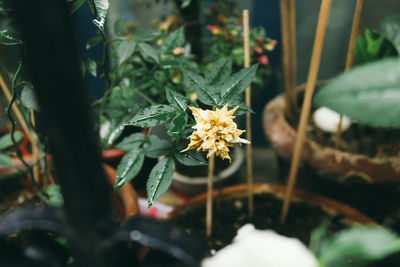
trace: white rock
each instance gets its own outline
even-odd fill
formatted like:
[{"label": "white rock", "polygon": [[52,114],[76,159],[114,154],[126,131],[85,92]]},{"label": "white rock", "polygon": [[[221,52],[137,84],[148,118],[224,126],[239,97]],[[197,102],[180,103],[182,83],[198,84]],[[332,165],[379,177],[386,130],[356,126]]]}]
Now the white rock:
[{"label": "white rock", "polygon": [[317,267],[318,263],[316,258],[299,240],[279,235],[272,231],[266,230],[256,230],[252,224],[245,224],[238,232],[233,243],[220,250],[213,256],[204,260],[201,267],[243,267],[247,266],[256,267]]},{"label": "white rock", "polygon": [[[337,132],[339,124],[340,118],[340,114],[326,107],[321,107],[314,112],[313,117],[314,123],[315,123],[317,127],[326,132],[335,133]],[[343,116],[342,121],[342,132],[346,131],[350,126],[351,125],[351,121],[349,117],[345,116]]]}]

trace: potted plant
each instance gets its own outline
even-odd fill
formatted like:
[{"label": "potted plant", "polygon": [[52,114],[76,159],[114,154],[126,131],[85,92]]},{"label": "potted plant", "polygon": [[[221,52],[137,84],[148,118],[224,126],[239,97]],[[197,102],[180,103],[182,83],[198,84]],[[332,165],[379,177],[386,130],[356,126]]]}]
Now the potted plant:
[{"label": "potted plant", "polygon": [[[367,182],[375,182],[379,183],[398,182],[399,169],[397,167],[399,160],[396,149],[393,149],[393,143],[397,143],[395,129],[386,130],[377,128],[373,128],[359,121],[353,121],[349,129],[338,135],[336,130],[331,133],[319,129],[318,124],[314,116],[314,121],[310,122],[301,156],[301,160],[307,163],[325,176],[344,182],[350,178],[360,179]],[[366,29],[364,38],[360,36],[355,43],[355,62],[360,65],[390,56],[398,55],[399,48],[395,38],[399,23],[398,16],[391,16],[382,21],[381,32]],[[293,152],[297,134],[295,129],[297,122],[296,116],[288,119],[285,113],[287,106],[284,96],[279,96],[267,104],[264,113],[264,129],[266,135],[281,156],[290,157]],[[340,115],[334,115],[331,128],[338,129]],[[301,99],[304,86],[297,87],[299,100]],[[336,99],[343,97],[337,94]],[[324,117],[326,122],[329,118]],[[316,85],[320,87],[323,83]]]}]

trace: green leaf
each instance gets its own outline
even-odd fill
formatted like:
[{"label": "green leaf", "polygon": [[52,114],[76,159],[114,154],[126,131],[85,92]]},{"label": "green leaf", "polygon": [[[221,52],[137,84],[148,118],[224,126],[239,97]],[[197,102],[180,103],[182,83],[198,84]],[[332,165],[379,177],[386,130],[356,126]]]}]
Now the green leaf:
[{"label": "green leaf", "polygon": [[207,162],[202,155],[194,150],[189,150],[184,152],[180,152],[181,150],[179,151],[175,151],[174,155],[177,161],[182,164],[186,166],[207,166]]},{"label": "green leaf", "polygon": [[218,85],[225,81],[231,74],[232,68],[232,59],[230,58],[221,58],[221,59],[214,63],[211,67],[207,72],[205,78],[208,85]]},{"label": "green leaf", "polygon": [[182,109],[184,112],[187,108],[187,100],[184,96],[172,89],[168,87],[166,89],[166,93],[167,101],[173,106],[178,109]]},{"label": "green leaf", "polygon": [[142,42],[147,42],[152,41],[160,35],[161,34],[157,31],[149,29],[139,29],[133,33],[133,38],[135,41]]},{"label": "green leaf", "polygon": [[174,107],[168,105],[164,105],[160,104],[162,105],[153,105],[149,107],[147,107],[137,113],[134,117],[128,124],[128,125],[132,125],[144,128],[152,127],[163,124],[163,123],[167,122],[176,111]]},{"label": "green leaf", "polygon": [[386,36],[392,43],[395,47],[399,55],[400,53],[400,15],[390,15],[392,16],[387,16],[382,22],[380,27],[382,32],[384,32]]},{"label": "green leaf", "polygon": [[331,238],[322,240],[317,254],[319,261],[323,263],[323,266],[355,266],[353,262],[361,263],[369,261],[381,259],[400,250],[400,239],[393,233],[381,227],[365,226],[354,226],[354,227],[344,230],[336,234]]},{"label": "green leaf", "polygon": [[102,38],[99,36],[95,36],[93,37],[87,41],[86,48],[88,50],[101,43],[102,42]]},{"label": "green leaf", "polygon": [[[239,107],[235,112],[234,115],[237,116],[243,115],[247,113],[253,113],[254,115],[254,111],[244,103],[240,101],[235,101],[234,99],[228,106],[228,110],[230,110],[236,107],[236,106],[240,106]],[[218,105],[219,110],[220,109],[223,108],[223,105]]]},{"label": "green leaf", "polygon": [[255,76],[258,65],[259,64],[255,64],[248,68],[243,69],[236,73],[232,75],[229,79],[225,81],[221,87],[221,104],[229,103],[232,100],[245,91],[246,88],[250,86]]},{"label": "green leaf", "polygon": [[[11,137],[11,133],[8,133],[0,137],[0,150],[4,150],[9,148],[13,146],[12,138]],[[14,138],[17,143],[18,143],[23,140],[24,135],[20,132],[18,131],[14,133]]]},{"label": "green leaf", "polygon": [[185,71],[184,74],[184,80],[186,87],[197,92],[199,100],[203,103],[212,106],[217,104],[219,99],[219,96],[214,89],[206,85],[204,78],[190,71]]},{"label": "green leaf", "polygon": [[59,185],[53,184],[54,185],[50,185],[47,189],[46,192],[49,196],[50,197],[46,200],[45,201],[46,203],[52,206],[58,207],[62,207],[64,203],[63,197],[61,193],[61,188]]},{"label": "green leaf", "polygon": [[1,154],[0,152],[0,166],[13,166],[14,164],[11,157],[5,154]]},{"label": "green leaf", "polygon": [[181,112],[173,118],[168,128],[168,134],[174,138],[180,135],[181,132],[185,129],[188,118],[188,116],[186,112],[183,111]]},{"label": "green leaf", "polygon": [[180,62],[181,62],[178,58],[172,57],[168,57],[170,58],[163,59],[160,61],[160,65],[164,68],[162,69],[175,69],[179,67],[180,67]]},{"label": "green leaf", "polygon": [[88,59],[86,63],[86,68],[87,70],[92,76],[97,77],[97,65],[96,61],[92,60],[93,59]]},{"label": "green leaf", "polygon": [[317,92],[314,98],[314,104],[317,106],[325,106],[350,117],[360,123],[369,125],[373,127],[395,127],[400,128],[400,59],[387,59],[377,62],[357,67],[341,75],[334,79]]},{"label": "green leaf", "polygon": [[157,163],[150,173],[147,185],[148,205],[149,209],[153,204],[160,196],[166,192],[170,185],[172,180],[173,174],[175,170],[175,164],[172,158],[164,158]]},{"label": "green leaf", "polygon": [[154,63],[154,62],[158,63],[159,61],[159,56],[158,52],[155,48],[150,45],[146,43],[139,43],[138,45],[139,47],[139,51],[144,59],[149,62]]},{"label": "green leaf", "polygon": [[164,54],[168,54],[172,52],[175,48],[183,46],[185,42],[184,32],[183,27],[180,27],[180,28],[170,33],[165,39],[161,47],[161,52]]},{"label": "green leaf", "polygon": [[34,111],[39,111],[39,106],[37,102],[37,99],[32,86],[27,85],[25,86],[24,86],[21,92],[20,100],[22,105],[29,109],[36,110]]},{"label": "green leaf", "polygon": [[119,36],[122,36],[126,34],[127,32],[127,30],[125,24],[122,20],[118,19],[114,22],[114,25],[113,26],[115,34]]},{"label": "green leaf", "polygon": [[135,178],[137,174],[138,174],[142,167],[144,159],[144,154],[142,149],[140,149],[136,148],[128,152],[122,159],[117,169],[117,179],[114,188],[116,190],[120,189],[123,186],[128,182],[134,178]]},{"label": "green leaf", "polygon": [[154,137],[150,139],[150,143],[146,146],[145,153],[146,156],[152,158],[157,158],[163,155],[165,155],[170,151],[172,147],[171,143],[165,140],[164,140],[157,138],[159,137],[155,138]]},{"label": "green leaf", "polygon": [[85,0],[76,0],[72,6],[71,9],[71,14],[75,12],[84,4]]},{"label": "green leaf", "polygon": [[0,44],[7,45],[18,45],[23,44],[21,40],[19,38],[17,34],[17,33],[7,30],[1,30],[0,33]]},{"label": "green leaf", "polygon": [[181,5],[182,10],[183,9],[187,7],[191,4],[192,0],[184,0]]},{"label": "green leaf", "polygon": [[103,32],[104,30],[105,21],[107,13],[108,13],[109,5],[109,1],[107,0],[91,0],[89,2],[92,7],[92,12],[95,11],[93,15],[95,16],[95,20],[94,18],[93,23],[97,26],[99,30]]},{"label": "green leaf", "polygon": [[119,59],[118,64],[121,64],[134,53],[136,47],[136,43],[134,40],[130,39],[124,39],[120,41],[117,46],[117,51],[118,57]]},{"label": "green leaf", "polygon": [[124,138],[120,143],[116,145],[116,147],[122,150],[128,151],[136,149],[138,149],[142,143],[143,143],[146,138],[146,136],[142,133],[134,133],[129,136]]}]

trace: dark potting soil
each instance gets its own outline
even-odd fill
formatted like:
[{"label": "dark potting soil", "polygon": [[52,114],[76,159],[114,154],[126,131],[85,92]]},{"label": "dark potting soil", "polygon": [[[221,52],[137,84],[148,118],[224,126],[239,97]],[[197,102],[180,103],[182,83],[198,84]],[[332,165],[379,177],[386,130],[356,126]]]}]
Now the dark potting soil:
[{"label": "dark potting soil", "polygon": [[[400,130],[394,129],[374,128],[367,126],[353,123],[350,128],[342,133],[340,148],[341,150],[353,153],[362,154],[372,157],[399,156],[400,154]],[[335,147],[336,139],[335,135],[321,130],[315,125],[311,117],[310,117],[308,126],[306,130],[307,137],[313,140],[322,146]],[[286,118],[290,125],[297,130],[300,116],[300,114],[296,114],[291,118]],[[316,110],[312,109],[311,114]]]},{"label": "dark potting soil", "polygon": [[284,236],[295,237],[299,239],[308,246],[311,232],[316,228],[327,218],[333,220],[329,228],[332,233],[345,228],[345,225],[341,223],[339,217],[333,218],[326,214],[321,208],[303,203],[292,203],[286,223],[282,225],[279,221],[282,207],[282,201],[270,195],[264,194],[254,196],[254,219],[248,218],[247,197],[235,198],[229,198],[215,199],[213,209],[213,234],[211,240],[207,240],[205,233],[205,204],[199,205],[185,211],[174,218],[172,222],[184,228],[189,232],[205,241],[209,245],[210,249],[218,250],[231,243],[236,234],[238,229],[247,223],[251,223],[258,229],[267,229],[272,230]]}]

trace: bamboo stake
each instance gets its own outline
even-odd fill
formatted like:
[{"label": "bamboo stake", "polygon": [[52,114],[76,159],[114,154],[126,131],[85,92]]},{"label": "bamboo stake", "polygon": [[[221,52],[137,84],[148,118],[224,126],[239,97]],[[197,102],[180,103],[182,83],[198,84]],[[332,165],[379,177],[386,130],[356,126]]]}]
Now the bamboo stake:
[{"label": "bamboo stake", "polygon": [[[251,140],[252,142],[251,119],[251,113],[246,113],[246,138],[251,143],[246,146],[247,161],[246,159],[247,167],[247,172],[248,194],[248,205],[249,217],[252,218],[254,213],[253,196],[253,170],[252,151],[252,147]],[[245,62],[243,66],[247,68],[250,67],[250,48],[249,25],[249,10],[245,9],[243,12],[243,17],[244,39],[244,56]],[[245,98],[246,105],[251,108],[251,87],[246,88]]]},{"label": "bamboo stake", "polygon": [[312,97],[315,87],[321,56],[329,13],[331,5],[331,0],[323,0],[321,5],[318,22],[317,29],[308,77],[303,103],[299,125],[297,133],[297,137],[288,181],[288,186],[280,219],[281,223],[285,223],[289,209],[291,197],[296,178],[305,135],[306,127],[310,111]]},{"label": "bamboo stake", "polygon": [[[40,151],[38,145],[37,138],[33,133],[32,136],[31,142],[32,146],[32,151],[33,169],[34,179],[36,182],[36,183],[40,184],[40,165],[39,167]],[[34,127],[36,126],[36,124],[34,112],[32,109],[30,113],[31,117],[31,122]]]},{"label": "bamboo stake", "polygon": [[290,40],[288,24],[288,7],[287,0],[280,0],[281,23],[282,43],[283,68],[284,76],[284,82],[285,98],[286,102],[285,111],[286,115],[290,115],[292,110],[291,111],[292,105],[291,88],[290,59]]},{"label": "bamboo stake", "polygon": [[289,36],[290,42],[290,87],[292,103],[292,108],[297,111],[297,92],[296,88],[297,74],[296,67],[297,63],[296,42],[296,23],[295,4],[295,0],[289,0],[289,32],[290,38]]},{"label": "bamboo stake", "polygon": [[[20,111],[16,105],[13,105],[12,108],[23,130],[26,136],[28,136],[29,139],[32,139],[29,137],[31,137],[29,129],[25,120],[23,116]],[[8,102],[10,102],[12,98],[11,92],[10,91],[7,85],[4,80],[2,75],[0,73],[0,87],[1,87],[3,92],[6,97]]]},{"label": "bamboo stake", "polygon": [[208,164],[208,174],[207,195],[206,216],[206,234],[207,238],[210,238],[212,234],[212,209],[213,201],[212,197],[213,191],[213,182],[214,168],[215,158],[214,154],[209,157]]},{"label": "bamboo stake", "polygon": [[[363,0],[357,0],[356,5],[355,12],[353,20],[351,33],[347,55],[346,60],[345,71],[348,71],[353,66],[354,62],[354,55],[355,45],[359,30],[360,24],[361,13],[363,4]],[[340,115],[340,119],[336,136],[336,140],[335,147],[338,148],[340,147],[341,138],[342,130],[342,115]]]}]

